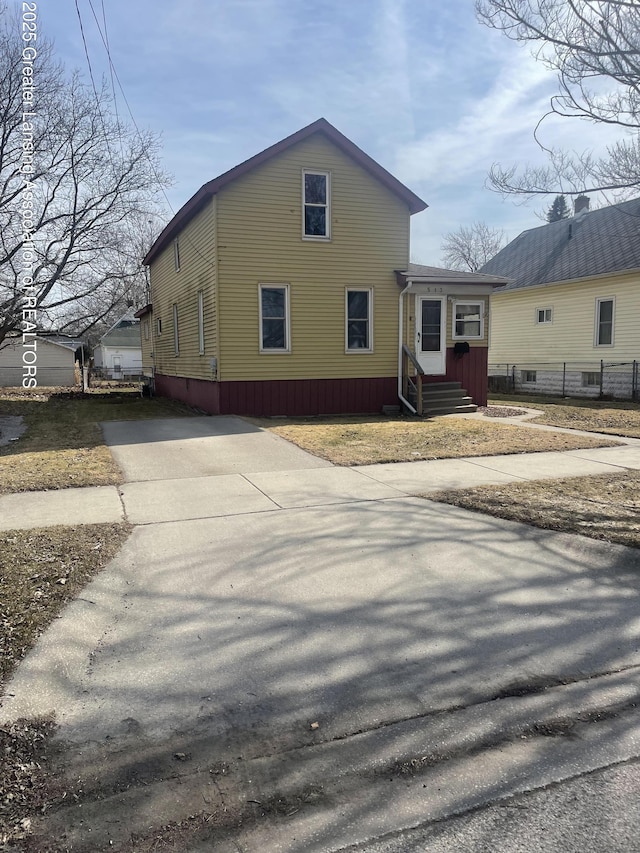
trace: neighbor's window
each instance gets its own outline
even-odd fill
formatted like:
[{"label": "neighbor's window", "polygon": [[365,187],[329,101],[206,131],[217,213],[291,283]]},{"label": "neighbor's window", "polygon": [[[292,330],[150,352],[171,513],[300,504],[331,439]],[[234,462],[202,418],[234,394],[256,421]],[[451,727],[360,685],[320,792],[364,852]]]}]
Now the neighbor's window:
[{"label": "neighbor's window", "polygon": [[179,241],[176,237],[173,244],[174,248],[174,266],[176,272],[180,271],[180,254]]},{"label": "neighbor's window", "polygon": [[161,318],[157,318],[157,323],[156,321],[157,329],[157,334],[159,337],[162,333],[162,322]]},{"label": "neighbor's window", "polygon": [[199,353],[200,355],[204,355],[205,351],[204,326],[204,294],[201,289],[197,294],[197,319],[198,331]]},{"label": "neighbor's window", "polygon": [[530,370],[522,370],[521,373],[521,381],[524,383],[535,383],[537,380],[537,372]]},{"label": "neighbor's window", "polygon": [[595,342],[596,346],[613,346],[614,307],[614,298],[603,299],[599,297],[596,301],[596,315]]},{"label": "neighbor's window", "polygon": [[479,339],[483,338],[484,330],[484,302],[455,302],[453,338],[466,338]]},{"label": "neighbor's window", "polygon": [[372,299],[372,289],[347,289],[346,294],[346,351],[372,351],[371,311]]},{"label": "neighbor's window", "polygon": [[303,173],[303,234],[305,238],[329,239],[330,235],[330,176],[328,172],[305,171]]},{"label": "neighbor's window", "polygon": [[536,324],[548,324],[552,323],[552,319],[553,313],[552,308],[537,308],[536,311]]},{"label": "neighbor's window", "polygon": [[144,339],[149,341],[149,321],[148,319],[144,321],[143,326]]},{"label": "neighbor's window", "polygon": [[178,356],[179,354],[179,337],[178,314],[178,307],[175,302],[173,305],[173,320],[174,342],[174,347],[175,355]]},{"label": "neighbor's window", "polygon": [[582,372],[582,387],[599,387],[601,378],[600,371],[596,372]]},{"label": "neighbor's window", "polygon": [[260,317],[260,351],[265,352],[290,352],[289,333],[289,289],[287,285],[264,285],[259,285]]}]

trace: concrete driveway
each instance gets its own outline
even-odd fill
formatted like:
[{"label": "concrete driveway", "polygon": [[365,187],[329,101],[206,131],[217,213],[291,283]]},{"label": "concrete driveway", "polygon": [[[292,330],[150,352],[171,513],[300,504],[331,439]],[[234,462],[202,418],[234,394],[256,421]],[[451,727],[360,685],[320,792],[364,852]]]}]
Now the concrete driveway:
[{"label": "concrete driveway", "polygon": [[[548,532],[407,496],[361,472],[335,468],[233,418],[200,418],[106,426],[105,435],[129,482],[121,489],[130,519],[139,524],[120,554],[47,631],[11,681],[3,712],[11,717],[56,711],[59,733],[80,765],[100,750],[128,756],[143,748],[172,754],[200,756],[199,768],[297,755],[286,784],[304,784],[305,751],[337,744],[356,751],[362,737],[388,731],[405,721],[422,721],[399,755],[419,755],[438,748],[440,735],[425,735],[432,719],[485,707],[494,714],[501,697],[536,691],[535,685],[594,684],[611,673],[628,672],[624,702],[640,699],[637,674],[640,663],[640,565],[637,551],[572,536]],[[536,767],[535,785],[566,777],[578,758],[554,759],[560,748],[553,743],[544,772],[528,754],[463,777],[469,793],[453,788],[456,810],[527,784],[524,767]],[[332,847],[316,826],[300,827],[295,844],[289,834],[255,838],[243,850],[328,850],[376,835],[349,809],[342,820],[328,810],[324,827],[333,826]],[[604,754],[626,760],[638,752],[635,728],[588,756],[598,767]],[[242,770],[243,787],[224,791],[225,801],[246,809],[248,780],[258,786],[251,802],[260,802],[267,772]],[[361,784],[377,786],[376,770],[387,766],[369,744]],[[421,801],[413,799],[410,811],[396,810],[394,827],[417,825]],[[622,701],[612,687],[600,685],[599,708]],[[562,715],[566,694],[559,693],[545,713]],[[166,798],[159,800],[165,818],[175,807]],[[141,821],[154,817],[137,801]],[[380,811],[379,793],[365,810]],[[311,493],[303,488],[307,470]],[[88,817],[86,806],[75,827]]]}]

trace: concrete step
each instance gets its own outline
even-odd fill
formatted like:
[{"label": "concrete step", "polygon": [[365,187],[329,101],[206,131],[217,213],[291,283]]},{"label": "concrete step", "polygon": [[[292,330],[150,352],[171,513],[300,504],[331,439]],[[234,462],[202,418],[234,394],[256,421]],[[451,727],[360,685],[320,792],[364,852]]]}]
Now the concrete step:
[{"label": "concrete step", "polygon": [[442,405],[435,407],[431,405],[423,405],[422,417],[433,417],[451,414],[469,414],[477,412],[477,407],[474,403],[465,404],[463,403],[458,405]]},{"label": "concrete step", "polygon": [[423,386],[422,394],[423,400],[440,399],[458,399],[468,397],[466,389],[461,388],[451,389],[442,389],[438,388],[431,390],[427,386]]}]

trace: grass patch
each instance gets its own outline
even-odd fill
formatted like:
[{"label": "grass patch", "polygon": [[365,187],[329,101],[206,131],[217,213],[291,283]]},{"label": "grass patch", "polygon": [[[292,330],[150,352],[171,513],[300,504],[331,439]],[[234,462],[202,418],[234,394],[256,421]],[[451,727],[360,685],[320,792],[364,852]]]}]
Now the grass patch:
[{"label": "grass patch", "polygon": [[[115,556],[128,536],[131,528],[125,524],[100,524],[72,527],[57,527],[1,532],[0,540],[0,686],[5,682],[48,625],[106,563]],[[19,719],[0,727],[0,849],[37,849],[29,844],[33,819],[57,798],[57,784],[47,768],[47,743],[55,727],[53,719]],[[43,851],[63,848],[47,845],[36,848]]]},{"label": "grass patch", "polygon": [[640,404],[625,402],[556,398],[533,395],[524,395],[518,396],[493,394],[490,400],[490,404],[526,407],[540,409],[543,414],[535,418],[531,422],[573,429],[640,438]]},{"label": "grass patch", "polygon": [[451,490],[429,493],[425,498],[485,513],[494,516],[533,525],[545,529],[575,533],[599,540],[640,548],[640,471],[619,473],[479,487],[463,490]]},{"label": "grass patch", "polygon": [[113,523],[91,525],[50,527],[39,529],[4,531],[0,533],[0,562],[2,566],[0,577],[0,683],[7,679],[47,626],[90,580],[119,550],[129,534],[130,525]]},{"label": "grass patch", "polygon": [[22,416],[27,429],[19,440],[0,448],[0,493],[117,484],[122,483],[122,475],[104,442],[99,422],[113,420],[132,420],[193,415],[192,410],[181,404],[161,398],[143,398],[134,390],[127,392],[99,391],[83,394],[79,392],[40,390],[31,393],[18,389],[2,389],[0,393],[0,416]]},{"label": "grass patch", "polygon": [[528,429],[479,419],[475,420],[451,417],[429,420],[380,417],[303,418],[275,422],[267,419],[252,420],[258,425],[290,441],[305,450],[339,465],[347,466],[389,462],[400,462],[543,451],[560,451],[583,448],[609,446],[617,442]]}]

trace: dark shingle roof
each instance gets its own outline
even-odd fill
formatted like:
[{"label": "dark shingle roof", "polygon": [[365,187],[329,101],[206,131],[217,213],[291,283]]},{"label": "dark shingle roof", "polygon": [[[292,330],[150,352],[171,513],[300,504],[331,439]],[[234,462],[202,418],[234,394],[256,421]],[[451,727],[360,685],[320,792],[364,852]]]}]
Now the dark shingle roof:
[{"label": "dark shingle roof", "polygon": [[501,290],[510,290],[542,284],[568,281],[620,271],[640,269],[640,198],[599,209],[523,232],[480,269],[480,273],[504,276],[514,280]]}]

